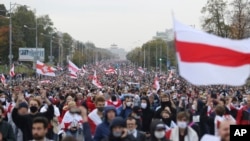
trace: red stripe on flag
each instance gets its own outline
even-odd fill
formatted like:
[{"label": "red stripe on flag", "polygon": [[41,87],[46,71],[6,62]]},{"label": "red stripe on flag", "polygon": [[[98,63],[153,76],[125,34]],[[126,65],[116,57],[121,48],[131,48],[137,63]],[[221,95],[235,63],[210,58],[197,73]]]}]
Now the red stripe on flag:
[{"label": "red stripe on flag", "polygon": [[250,54],[248,53],[244,53],[224,48],[224,47],[209,45],[207,44],[195,43],[180,41],[178,41],[176,39],[175,43],[177,50],[180,55],[181,61],[185,62],[196,63],[209,63],[217,65],[235,67],[250,64]]}]

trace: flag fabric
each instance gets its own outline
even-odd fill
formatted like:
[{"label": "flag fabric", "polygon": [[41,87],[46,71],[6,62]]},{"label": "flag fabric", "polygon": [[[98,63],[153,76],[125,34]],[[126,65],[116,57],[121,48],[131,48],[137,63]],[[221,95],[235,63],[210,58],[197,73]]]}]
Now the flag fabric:
[{"label": "flag fabric", "polygon": [[108,68],[110,69],[105,70],[107,69],[103,70],[105,71],[105,74],[115,74],[116,72],[114,68]]},{"label": "flag fabric", "polygon": [[183,24],[175,20],[174,22],[175,40],[176,50],[179,68],[180,75],[184,78],[191,83],[195,85],[217,85],[224,84],[234,86],[239,86],[244,85],[247,79],[250,74],[250,39],[238,40],[227,39],[206,33],[195,29],[189,26]]},{"label": "flag fabric", "polygon": [[40,81],[41,84],[46,83],[44,84],[52,83],[50,80],[44,80]]},{"label": "flag fabric", "polygon": [[134,75],[134,71],[133,70],[129,70],[128,74],[131,76]]},{"label": "flag fabric", "polygon": [[6,80],[4,74],[1,74],[1,82],[2,84],[6,84]]},{"label": "flag fabric", "polygon": [[155,75],[153,87],[157,92],[160,88],[159,80],[157,75]]},{"label": "flag fabric", "polygon": [[96,71],[94,71],[94,74],[92,78],[92,84],[93,84],[98,88],[102,88],[102,86],[98,79],[96,75]]},{"label": "flag fabric", "polygon": [[77,74],[79,70],[80,72],[80,70],[74,63],[69,60],[68,61],[68,67],[70,78],[78,79],[77,78]]},{"label": "flag fabric", "polygon": [[12,64],[11,68],[9,73],[11,77],[14,77],[15,75],[14,68],[14,64]]},{"label": "flag fabric", "polygon": [[55,71],[56,69],[41,62],[37,60],[36,67],[36,73],[43,75],[50,76],[55,76]]},{"label": "flag fabric", "polygon": [[144,69],[141,67],[139,67],[138,70],[140,72],[143,74],[144,74]]}]

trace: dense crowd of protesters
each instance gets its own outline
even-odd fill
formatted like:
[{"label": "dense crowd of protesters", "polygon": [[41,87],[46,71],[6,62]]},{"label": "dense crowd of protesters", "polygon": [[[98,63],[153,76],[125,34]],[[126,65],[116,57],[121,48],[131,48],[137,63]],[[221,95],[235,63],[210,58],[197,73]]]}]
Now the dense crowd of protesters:
[{"label": "dense crowd of protesters", "polygon": [[[87,72],[81,75],[76,79],[70,79],[66,73],[55,77],[26,77],[16,83],[15,81],[11,84],[1,84],[0,89],[0,141],[47,141],[51,140],[58,141],[138,141],[200,141],[204,136],[209,135],[216,137],[221,141],[230,141],[229,126],[235,124],[250,125],[250,99],[247,86],[237,87],[232,87],[224,85],[204,86],[194,86],[185,81],[173,71],[169,71],[165,74],[161,74],[151,71],[140,72],[128,62],[120,62],[113,64],[109,62],[98,65],[90,65],[85,68]],[[97,77],[102,85],[102,88],[98,88],[91,83],[94,69],[97,71]],[[112,67],[116,69],[116,73],[106,75],[103,68],[108,66]],[[154,82],[156,75],[159,80],[160,89],[154,88]],[[42,80],[49,80],[43,83]]]}]

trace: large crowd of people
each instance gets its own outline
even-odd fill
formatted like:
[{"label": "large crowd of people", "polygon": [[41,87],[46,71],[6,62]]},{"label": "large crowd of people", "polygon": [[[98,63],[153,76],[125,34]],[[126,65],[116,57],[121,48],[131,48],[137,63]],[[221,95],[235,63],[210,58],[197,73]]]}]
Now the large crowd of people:
[{"label": "large crowd of people", "polygon": [[[0,89],[0,141],[47,141],[51,140],[58,141],[201,141],[207,140],[230,141],[230,125],[250,125],[250,99],[247,86],[235,87],[225,85],[203,86],[195,86],[187,82],[178,75],[175,70],[170,70],[165,73],[160,73],[156,71],[146,70],[143,72],[139,71],[130,62],[103,62],[96,65],[91,65],[85,66],[85,72],[80,72],[77,79],[70,78],[65,69],[55,77],[39,76],[22,78],[22,80],[17,82],[13,81],[5,84],[1,84]],[[96,71],[97,77],[102,87],[96,86],[92,83],[94,71]],[[108,68],[114,68],[114,73],[108,73],[104,71]],[[156,86],[155,80],[159,82],[159,86]]]}]

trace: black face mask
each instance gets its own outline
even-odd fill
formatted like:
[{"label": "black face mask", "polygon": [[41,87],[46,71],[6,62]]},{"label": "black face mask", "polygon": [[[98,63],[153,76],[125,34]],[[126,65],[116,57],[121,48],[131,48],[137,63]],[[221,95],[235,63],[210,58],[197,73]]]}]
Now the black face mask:
[{"label": "black face mask", "polygon": [[34,113],[38,111],[38,108],[35,106],[31,106],[30,109],[31,113]]},{"label": "black face mask", "polygon": [[99,112],[103,112],[104,111],[104,107],[97,107],[97,109]]},{"label": "black face mask", "polygon": [[162,118],[162,123],[163,121],[166,125],[170,126],[171,122],[171,118]]},{"label": "black face mask", "polygon": [[169,101],[164,101],[166,102],[161,102],[161,108],[163,108],[163,109],[168,106],[169,107],[171,107],[171,102]]},{"label": "black face mask", "polygon": [[116,101],[116,96],[112,96],[111,99],[112,101]]}]

